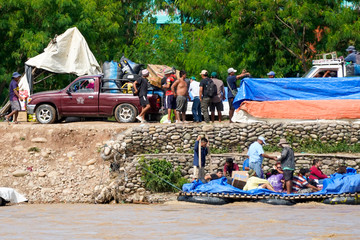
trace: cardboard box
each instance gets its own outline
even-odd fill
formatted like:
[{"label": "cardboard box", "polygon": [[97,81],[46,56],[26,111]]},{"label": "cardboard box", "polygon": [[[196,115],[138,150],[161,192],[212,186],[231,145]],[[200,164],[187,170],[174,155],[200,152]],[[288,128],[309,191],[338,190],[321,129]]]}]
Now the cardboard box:
[{"label": "cardboard box", "polygon": [[244,185],[245,186],[248,179],[248,172],[246,171],[233,171],[232,174],[233,181],[232,182],[232,186],[237,187],[235,188],[243,189]]},{"label": "cardboard box", "polygon": [[18,115],[17,121],[22,122],[27,122],[27,112],[25,111],[20,111],[19,110]]},{"label": "cardboard box", "polygon": [[[161,80],[164,76],[164,73],[165,69],[170,68],[172,68],[166,65],[159,65],[149,64],[147,65],[147,69],[149,72],[149,78],[148,78],[151,84],[158,87],[161,87]],[[179,80],[179,72],[180,71],[176,70],[176,75]]]}]

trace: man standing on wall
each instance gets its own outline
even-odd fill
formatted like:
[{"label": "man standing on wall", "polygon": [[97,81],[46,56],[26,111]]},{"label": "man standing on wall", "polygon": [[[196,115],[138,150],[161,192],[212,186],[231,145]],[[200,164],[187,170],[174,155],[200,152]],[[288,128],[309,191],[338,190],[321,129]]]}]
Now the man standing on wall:
[{"label": "man standing on wall", "polygon": [[176,119],[176,123],[181,123],[180,114],[182,115],[182,121],[185,122],[186,118],[187,101],[189,97],[188,92],[188,86],[185,80],[186,76],[186,72],[184,71],[180,71],[180,78],[174,82],[174,83],[171,88],[172,92],[174,92],[174,96],[176,99],[176,116],[175,114]]},{"label": "man standing on wall", "polygon": [[166,88],[165,99],[165,109],[167,109],[168,115],[168,120],[164,123],[171,123],[171,113],[175,111],[176,107],[176,99],[174,95],[174,93],[171,89],[172,84],[176,81],[175,80],[173,76],[172,77],[173,71],[172,69],[166,69],[164,73],[167,77],[166,82],[167,83],[162,86],[165,90]]},{"label": "man standing on wall", "polygon": [[206,70],[202,70],[200,74],[202,78],[200,85],[199,96],[201,104],[201,110],[204,117],[205,122],[208,123],[210,122],[209,112],[209,108],[211,99],[209,95],[208,97],[208,93],[207,89],[209,84],[209,81],[213,81],[212,80],[208,78],[208,73]]},{"label": "man standing on wall", "polygon": [[240,75],[236,75],[234,74],[238,71],[233,68],[229,68],[228,71],[227,83],[228,87],[228,101],[230,110],[229,112],[229,116],[230,122],[232,122],[232,118],[235,110],[233,106],[233,102],[235,97],[237,94],[238,90],[237,85],[236,83],[238,79],[245,77],[249,77],[250,75],[250,73],[249,73],[244,69]]},{"label": "man standing on wall", "polygon": [[17,118],[18,116],[18,111],[22,110],[21,109],[19,100],[23,100],[23,99],[19,94],[19,88],[18,83],[20,79],[21,75],[17,72],[14,72],[12,76],[12,79],[10,83],[9,90],[9,96],[11,107],[12,112],[9,114],[5,116],[5,121],[9,122],[9,118],[12,116],[14,116],[13,122],[16,124],[18,124]]},{"label": "man standing on wall", "polygon": [[218,114],[218,119],[220,123],[222,120],[223,102],[221,101],[225,100],[225,92],[224,85],[223,81],[218,79],[217,77],[217,73],[216,72],[212,72],[211,75],[211,79],[214,83],[216,86],[217,90],[217,94],[213,97],[212,96],[210,105],[211,117],[211,121],[214,122],[215,118],[215,107]]},{"label": "man standing on wall", "polygon": [[145,119],[145,115],[148,110],[149,112],[150,106],[149,101],[147,97],[148,85],[147,76],[148,78],[149,74],[148,70],[144,69],[143,71],[142,69],[142,77],[136,80],[136,84],[133,84],[133,85],[135,92],[133,93],[138,94],[141,107],[142,107],[142,111],[141,112],[136,118],[137,119],[142,123],[146,123]]},{"label": "man standing on wall", "polygon": [[193,99],[192,111],[193,117],[193,121],[196,122],[201,122],[202,120],[201,110],[199,94],[199,88],[200,90],[199,82],[197,82],[195,77],[193,75],[190,79],[190,84],[189,93],[192,95]]},{"label": "man standing on wall", "polygon": [[270,156],[264,153],[264,151],[262,145],[266,145],[265,138],[261,136],[259,136],[257,140],[253,143],[249,147],[247,155],[249,156],[249,168],[255,170],[256,174],[259,178],[263,178],[262,165],[263,159],[264,157],[272,159],[277,160],[277,156]]}]

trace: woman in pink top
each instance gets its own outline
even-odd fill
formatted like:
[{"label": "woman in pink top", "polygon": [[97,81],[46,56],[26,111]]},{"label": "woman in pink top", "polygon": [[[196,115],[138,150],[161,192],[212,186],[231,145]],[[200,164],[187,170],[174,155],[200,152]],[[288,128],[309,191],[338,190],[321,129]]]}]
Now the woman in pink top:
[{"label": "woman in pink top", "polygon": [[323,173],[320,168],[321,164],[321,161],[319,160],[313,160],[313,165],[310,169],[310,174],[309,178],[315,180],[324,179],[328,178],[328,176],[324,174]]}]

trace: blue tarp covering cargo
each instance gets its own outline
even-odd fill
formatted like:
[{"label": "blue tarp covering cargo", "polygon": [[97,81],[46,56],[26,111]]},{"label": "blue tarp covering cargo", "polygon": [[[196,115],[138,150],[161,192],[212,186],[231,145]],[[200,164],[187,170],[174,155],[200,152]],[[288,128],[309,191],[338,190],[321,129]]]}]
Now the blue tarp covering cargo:
[{"label": "blue tarp covering cargo", "polygon": [[360,77],[348,77],[346,78],[270,78],[246,78],[241,81],[241,84],[237,94],[234,100],[234,107],[239,108],[242,102],[246,100],[257,101],[277,101],[300,100],[339,100],[360,99]]},{"label": "blue tarp covering cargo", "polygon": [[[271,194],[282,195],[289,195],[285,193],[278,193],[265,189],[254,189],[249,191],[245,191],[234,187],[227,183],[227,179],[223,177],[223,178],[211,181],[204,184],[198,180],[188,184],[184,184],[182,188],[183,192],[212,193],[240,194],[257,195],[267,195]],[[351,173],[342,175],[341,174],[337,174],[330,178],[324,181],[323,189],[319,192],[311,193],[309,194],[332,194],[353,193],[360,192],[360,174],[355,174]],[[310,195],[308,194],[301,194],[304,195]]]}]

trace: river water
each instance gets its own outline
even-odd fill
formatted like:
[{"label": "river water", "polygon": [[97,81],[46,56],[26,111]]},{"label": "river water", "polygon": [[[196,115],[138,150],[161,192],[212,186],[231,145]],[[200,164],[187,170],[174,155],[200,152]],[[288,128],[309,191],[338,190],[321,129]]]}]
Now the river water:
[{"label": "river water", "polygon": [[165,204],[153,205],[133,205],[129,204],[107,205],[67,204],[28,204],[0,207],[0,239],[97,239],[359,239],[360,233],[360,215],[359,206],[341,205],[328,205],[317,203],[298,204],[293,206],[276,206],[259,203],[235,203],[222,206],[215,206],[195,204],[180,202],[170,202]]}]

